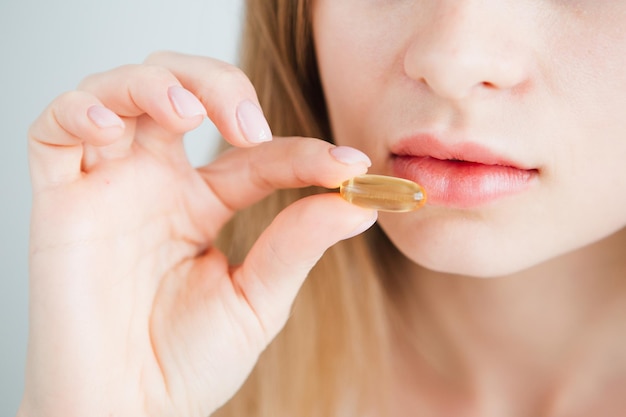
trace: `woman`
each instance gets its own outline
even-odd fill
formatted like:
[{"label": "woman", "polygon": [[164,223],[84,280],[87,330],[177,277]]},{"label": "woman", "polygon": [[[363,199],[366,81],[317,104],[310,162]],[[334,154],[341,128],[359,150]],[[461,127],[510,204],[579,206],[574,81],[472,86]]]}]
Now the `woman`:
[{"label": "woman", "polygon": [[[86,78],[77,90],[54,101],[29,132],[34,194],[31,254],[31,322],[26,391],[19,415],[181,415],[293,416],[298,415],[553,416],[622,415],[626,409],[625,262],[623,255],[626,213],[624,154],[625,55],[621,53],[626,4],[601,2],[431,0],[417,1],[249,1],[243,65],[250,80],[235,68],[209,59],[161,52],[150,57],[144,65],[124,67]],[[405,177],[423,184],[429,197],[426,208],[407,214],[380,213],[376,226],[360,236],[376,219],[376,212],[349,205],[327,189],[368,171]],[[188,165],[180,141],[182,133],[196,127],[207,113],[233,148],[197,172]],[[307,281],[292,308],[292,302],[307,275]],[[311,186],[303,191],[273,191]],[[330,143],[301,136],[327,138]]]}]

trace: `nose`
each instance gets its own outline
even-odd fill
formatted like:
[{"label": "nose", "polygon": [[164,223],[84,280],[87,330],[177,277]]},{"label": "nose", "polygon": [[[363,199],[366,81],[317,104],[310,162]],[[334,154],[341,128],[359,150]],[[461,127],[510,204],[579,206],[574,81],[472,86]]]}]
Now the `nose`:
[{"label": "nose", "polygon": [[[474,95],[503,90],[511,90],[524,84],[528,77],[527,52],[523,52],[523,34],[518,22],[502,7],[497,5],[501,0],[495,0],[492,8],[486,6],[487,0],[432,0],[429,7],[425,7],[420,11],[419,24],[413,34],[404,59],[404,70],[408,76],[425,84],[437,95],[451,100],[461,100]],[[508,20],[502,13],[509,14]]]}]

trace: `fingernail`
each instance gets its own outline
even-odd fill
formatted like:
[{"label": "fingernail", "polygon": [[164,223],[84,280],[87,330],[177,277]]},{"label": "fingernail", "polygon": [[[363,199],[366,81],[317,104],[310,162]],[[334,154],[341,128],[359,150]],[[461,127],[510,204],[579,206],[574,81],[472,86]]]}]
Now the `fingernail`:
[{"label": "fingernail", "polygon": [[362,223],[354,229],[347,235],[342,239],[348,239],[362,233],[370,228],[376,221],[378,216],[378,212],[376,211],[372,211],[372,217]]},{"label": "fingernail", "polygon": [[248,142],[253,143],[259,143],[269,141],[272,139],[271,131],[268,123],[259,107],[251,101],[247,100],[240,103],[236,111],[236,115],[241,131]]},{"label": "fingernail", "polygon": [[190,118],[201,115],[206,116],[206,110],[200,101],[192,93],[180,86],[171,86],[168,90],[168,96],[177,114],[182,118]]},{"label": "fingernail", "polygon": [[371,161],[368,156],[364,153],[354,148],[345,146],[338,146],[330,149],[331,155],[338,161],[345,164],[351,165],[360,163],[364,163],[367,167],[371,167]]},{"label": "fingernail", "polygon": [[102,106],[98,105],[93,105],[87,109],[87,115],[90,120],[97,126],[102,129],[107,128],[119,127],[124,128],[124,123],[120,117],[112,111]]}]

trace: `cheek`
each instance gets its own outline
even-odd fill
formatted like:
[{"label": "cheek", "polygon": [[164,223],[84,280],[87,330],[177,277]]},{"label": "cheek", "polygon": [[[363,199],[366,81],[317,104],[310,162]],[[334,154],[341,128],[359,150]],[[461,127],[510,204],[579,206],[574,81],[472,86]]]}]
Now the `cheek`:
[{"label": "cheek", "polygon": [[597,7],[595,12],[590,10],[586,17],[587,21],[579,22],[577,31],[569,31],[564,27],[559,30],[563,35],[553,37],[549,50],[560,51],[548,65],[559,75],[546,90],[552,93],[551,105],[556,109],[551,129],[543,130],[553,134],[543,138],[546,143],[555,143],[549,150],[553,156],[552,168],[547,166],[546,177],[556,194],[561,196],[560,212],[570,223],[557,219],[557,223],[563,223],[562,233],[575,240],[575,230],[591,239],[601,237],[622,227],[626,221],[626,193],[622,192],[626,186],[626,65],[626,32],[623,28],[626,17],[626,7],[616,3],[611,7]]},{"label": "cheek", "polygon": [[368,64],[363,55],[350,46],[351,42],[345,39],[325,48],[318,54],[320,70],[327,106],[335,138],[347,145],[354,145],[355,133],[367,127],[367,121],[374,116],[374,110],[371,105],[376,87],[372,74],[376,71],[372,64]]},{"label": "cheek", "polygon": [[[594,242],[624,227],[626,223],[626,152],[626,56],[626,37],[620,23],[612,30],[585,21],[574,25],[554,26],[539,54],[546,59],[540,63],[533,89],[522,103],[508,103],[501,111],[510,116],[510,125],[522,130],[531,154],[544,163],[539,185],[522,196],[477,211],[457,211],[430,206],[410,214],[380,214],[380,224],[394,244],[411,260],[433,270],[484,277],[514,273]],[[403,109],[402,91],[397,89],[405,34],[402,28],[411,25],[377,25],[345,6],[351,1],[317,0],[321,6],[313,19],[322,30],[315,30],[315,39],[321,76],[336,144],[353,146],[366,152],[373,160],[373,173],[388,155],[382,140],[395,121],[404,119],[388,109]],[[611,21],[588,12],[587,17],[595,22]]]},{"label": "cheek", "polygon": [[388,130],[384,127],[389,118],[384,117],[383,100],[393,81],[398,76],[397,57],[402,34],[390,31],[388,25],[378,23],[358,6],[347,8],[349,2],[322,0],[314,17],[315,26],[323,29],[314,31],[318,65],[335,143],[359,148],[374,159],[382,152],[380,137]]}]

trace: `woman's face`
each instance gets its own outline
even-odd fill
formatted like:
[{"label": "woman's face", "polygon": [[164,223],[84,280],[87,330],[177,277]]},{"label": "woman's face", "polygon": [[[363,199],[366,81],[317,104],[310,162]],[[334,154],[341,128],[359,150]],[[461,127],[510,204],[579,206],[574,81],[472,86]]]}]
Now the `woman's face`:
[{"label": "woman's face", "polygon": [[315,0],[313,14],[314,40],[335,142],[364,150],[374,162],[370,172],[406,177],[424,185],[429,197],[427,207],[409,214],[381,214],[379,222],[396,246],[412,260],[434,270],[478,276],[495,276],[513,273],[597,240],[622,228],[626,221],[626,1],[571,0]]}]

